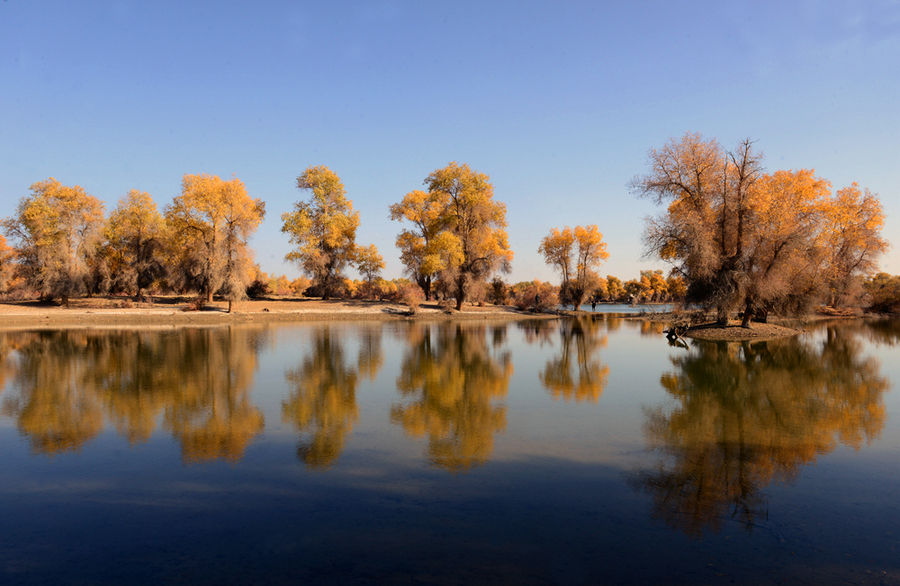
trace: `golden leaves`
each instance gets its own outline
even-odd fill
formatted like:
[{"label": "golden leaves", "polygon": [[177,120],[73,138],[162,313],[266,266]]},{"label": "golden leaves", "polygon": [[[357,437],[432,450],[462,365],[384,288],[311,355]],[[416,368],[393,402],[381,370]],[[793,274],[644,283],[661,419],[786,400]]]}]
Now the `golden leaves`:
[{"label": "golden leaves", "polygon": [[705,141],[697,134],[688,134],[679,140],[670,140],[663,149],[650,151],[650,172],[630,182],[631,190],[640,196],[654,196],[658,203],[668,202],[666,212],[646,222],[644,240],[648,253],[672,263],[689,281],[688,293],[692,300],[717,306],[720,319],[725,319],[729,310],[743,305],[748,313],[751,307],[780,307],[786,311],[799,311],[831,289],[832,301],[843,294],[855,274],[864,274],[874,269],[874,261],[888,246],[879,234],[884,219],[875,195],[862,196],[855,185],[832,196],[830,183],[806,169],[762,173],[761,157],[752,151],[753,142],[746,140],[733,152],[726,152],[715,140]]},{"label": "golden leaves", "polygon": [[359,213],[353,211],[352,201],[346,198],[345,189],[337,175],[326,166],[310,166],[297,180],[297,188],[311,191],[312,195],[308,202],[296,202],[294,211],[282,214],[282,231],[290,235],[290,243],[297,248],[285,256],[287,260],[298,262],[303,270],[313,278],[326,299],[342,278],[342,270],[355,259],[356,252],[355,235],[360,222]]},{"label": "golden leaves", "polygon": [[538,251],[544,256],[545,262],[558,270],[562,277],[562,285],[567,297],[577,308],[585,298],[600,286],[599,278],[592,270],[597,267],[608,257],[607,246],[602,240],[602,235],[596,225],[576,226],[574,230],[567,226],[561,231],[554,227],[548,236],[542,239]]}]

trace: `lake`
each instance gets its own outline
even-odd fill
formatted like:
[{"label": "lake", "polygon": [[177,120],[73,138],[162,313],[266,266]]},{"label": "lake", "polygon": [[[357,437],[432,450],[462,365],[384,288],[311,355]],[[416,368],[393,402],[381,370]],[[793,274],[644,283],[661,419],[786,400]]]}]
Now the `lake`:
[{"label": "lake", "polygon": [[599,315],[580,319],[510,322],[343,322],[254,324],[212,327],[2,329],[0,342],[0,584],[653,584],[900,584],[900,393],[900,320],[821,322],[795,339],[749,344],[692,343],[688,350],[669,347],[658,325]]}]

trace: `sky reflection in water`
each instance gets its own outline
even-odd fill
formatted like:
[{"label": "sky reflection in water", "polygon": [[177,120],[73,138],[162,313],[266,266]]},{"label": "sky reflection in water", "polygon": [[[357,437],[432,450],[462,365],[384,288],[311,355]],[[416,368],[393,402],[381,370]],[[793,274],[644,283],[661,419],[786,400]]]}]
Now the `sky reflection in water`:
[{"label": "sky reflection in water", "polygon": [[818,324],[798,339],[749,344],[694,344],[690,351],[667,347],[660,326],[599,315],[580,320],[508,322],[271,324],[161,330],[0,330],[0,519],[0,580],[3,584],[78,583],[335,583],[396,582],[552,584],[605,583],[795,583],[900,580],[900,509],[896,497],[900,428],[889,416],[900,409],[892,381],[898,380],[900,328],[896,321]]}]

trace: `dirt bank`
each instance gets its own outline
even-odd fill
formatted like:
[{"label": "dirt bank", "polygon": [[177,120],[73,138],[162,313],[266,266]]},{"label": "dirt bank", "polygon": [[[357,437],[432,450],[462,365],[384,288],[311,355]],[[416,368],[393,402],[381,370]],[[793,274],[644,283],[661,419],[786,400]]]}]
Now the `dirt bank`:
[{"label": "dirt bank", "polygon": [[0,325],[17,325],[48,324],[52,325],[93,324],[165,324],[176,323],[199,324],[234,323],[257,321],[369,320],[430,319],[503,319],[556,318],[556,314],[538,314],[523,312],[508,306],[484,306],[464,305],[462,311],[446,311],[436,303],[421,304],[413,316],[405,305],[387,302],[355,300],[329,300],[298,298],[272,298],[244,301],[234,304],[232,313],[227,313],[227,302],[215,301],[200,310],[193,310],[191,299],[175,297],[155,297],[148,303],[136,303],[126,298],[110,297],[73,300],[66,306],[35,301],[0,301]]}]

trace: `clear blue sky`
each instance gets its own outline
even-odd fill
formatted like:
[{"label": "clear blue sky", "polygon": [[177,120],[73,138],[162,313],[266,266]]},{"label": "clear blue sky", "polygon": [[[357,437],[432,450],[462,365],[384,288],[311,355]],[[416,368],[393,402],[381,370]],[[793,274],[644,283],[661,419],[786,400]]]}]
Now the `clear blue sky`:
[{"label": "clear blue sky", "polygon": [[[290,248],[279,217],[307,194],[296,189],[295,179],[308,165],[327,165],[339,175],[362,218],[356,241],[376,244],[388,264],[384,277],[402,276],[394,240],[403,225],[388,220],[388,206],[421,185],[430,172],[456,160],[491,176],[496,198],[507,205],[510,243],[515,255],[510,283],[535,278],[558,281],[537,253],[539,241],[552,227],[598,224],[611,256],[599,272],[627,279],[664,264],[641,260],[642,217],[655,211],[651,203],[630,196],[625,183],[646,170],[647,151],[689,131],[718,139],[728,149],[749,136],[764,153],[767,170],[813,168],[837,189],[855,181],[879,194],[888,216],[884,235],[900,248],[900,4],[896,1],[751,1],[433,2],[429,1],[299,2],[80,1],[2,0],[0,14],[0,217],[11,216],[31,184],[52,176],[67,185],[79,185],[106,202],[108,212],[132,188],[150,192],[161,209],[177,195],[185,172],[240,177],[251,195],[265,200],[268,216],[250,243],[264,271],[295,276],[300,272],[282,260]],[[900,274],[900,251],[892,251],[881,262],[882,270]]]}]

